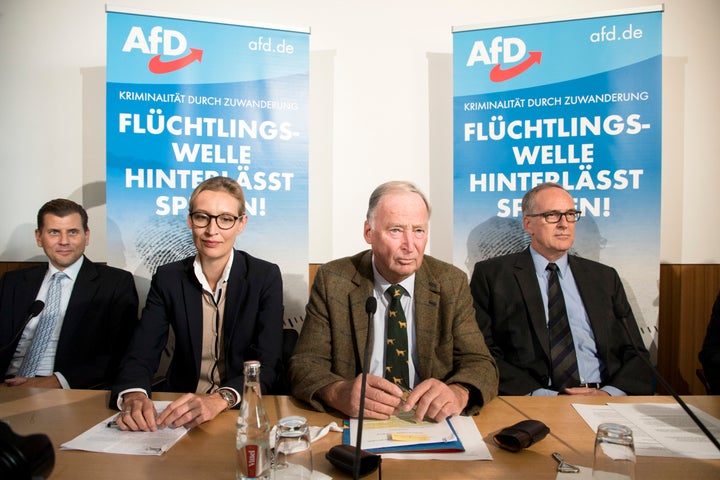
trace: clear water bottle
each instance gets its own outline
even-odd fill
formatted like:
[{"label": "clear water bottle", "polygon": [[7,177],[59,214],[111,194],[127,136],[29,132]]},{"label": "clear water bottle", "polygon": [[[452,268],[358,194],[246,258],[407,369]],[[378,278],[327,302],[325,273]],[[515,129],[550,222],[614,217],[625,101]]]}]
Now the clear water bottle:
[{"label": "clear water bottle", "polygon": [[237,423],[236,447],[237,451],[237,467],[236,480],[255,479],[267,479],[270,474],[270,465],[271,461],[269,449],[269,437],[271,428],[262,399],[260,384],[260,361],[245,361],[244,366],[244,391],[241,402]]}]

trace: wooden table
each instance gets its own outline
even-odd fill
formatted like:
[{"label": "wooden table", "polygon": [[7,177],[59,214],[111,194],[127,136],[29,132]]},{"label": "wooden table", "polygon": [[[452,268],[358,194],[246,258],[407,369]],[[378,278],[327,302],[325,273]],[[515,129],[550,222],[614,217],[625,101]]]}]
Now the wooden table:
[{"label": "wooden table", "polygon": [[[192,430],[168,452],[161,456],[131,456],[59,450],[59,446],[115,412],[107,408],[108,392],[81,390],[54,390],[0,387],[0,419],[9,423],[17,434],[45,433],[50,437],[56,450],[56,464],[50,479],[126,479],[130,480],[235,479],[235,450],[234,446],[236,411],[225,412],[215,419]],[[551,457],[551,452],[558,451],[571,463],[591,467],[594,433],[572,407],[572,403],[604,404],[608,397],[559,397],[500,397],[487,404],[475,419],[494,459],[490,461],[431,461],[383,460],[383,475],[386,480],[401,479],[556,479],[556,462]],[[637,457],[637,480],[683,479],[720,480],[720,460]],[[507,452],[496,447],[492,441],[492,435],[502,428],[528,418],[541,420],[550,428],[551,434],[542,441],[518,453]],[[292,397],[266,396],[264,400],[271,422],[290,414],[304,415],[311,425],[324,425],[334,420],[340,424],[342,417],[317,412],[301,407]],[[313,444],[313,459],[315,468],[336,478],[349,478],[332,467],[324,457],[326,450],[341,442],[340,433],[332,433]],[[716,417],[720,417],[720,397],[702,396],[683,397],[689,403]],[[611,402],[647,402],[674,403],[673,397],[654,396],[650,397],[614,397]],[[176,394],[155,394],[155,400],[171,400]]]}]

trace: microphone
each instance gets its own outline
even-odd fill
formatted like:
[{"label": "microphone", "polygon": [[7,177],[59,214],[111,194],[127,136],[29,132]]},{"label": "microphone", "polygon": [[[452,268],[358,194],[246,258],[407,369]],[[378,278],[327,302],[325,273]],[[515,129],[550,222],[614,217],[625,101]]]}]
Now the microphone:
[{"label": "microphone", "polygon": [[0,353],[8,348],[12,347],[15,342],[22,333],[29,322],[33,318],[41,313],[44,308],[45,304],[42,300],[35,300],[30,306],[26,317],[21,326],[9,342],[5,345],[0,348]]},{"label": "microphone", "polygon": [[377,299],[373,296],[368,296],[364,307],[368,317],[368,330],[366,338],[364,356],[362,365],[360,401],[359,405],[358,424],[355,447],[348,445],[339,445],[331,448],[326,457],[331,464],[347,473],[352,473],[354,480],[358,480],[360,476],[364,476],[376,470],[381,462],[381,456],[361,449],[365,399],[367,372],[370,360],[371,330],[374,315],[377,309]]},{"label": "microphone", "polygon": [[621,323],[628,337],[633,348],[639,357],[643,360],[663,386],[673,397],[694,422],[713,444],[720,450],[720,443],[680,397],[665,379],[661,375],[657,369],[647,357],[641,353],[630,333],[627,317],[623,316],[621,319]]},{"label": "microphone", "polygon": [[357,480],[359,476],[363,426],[364,420],[364,409],[366,390],[366,385],[367,373],[370,357],[370,349],[371,327],[373,323],[373,317],[377,309],[377,299],[373,296],[369,296],[366,301],[365,308],[368,318],[368,331],[366,337],[366,341],[364,354],[364,358],[362,366],[362,377],[359,409],[357,434],[356,441],[356,448],[354,462],[353,480]]}]

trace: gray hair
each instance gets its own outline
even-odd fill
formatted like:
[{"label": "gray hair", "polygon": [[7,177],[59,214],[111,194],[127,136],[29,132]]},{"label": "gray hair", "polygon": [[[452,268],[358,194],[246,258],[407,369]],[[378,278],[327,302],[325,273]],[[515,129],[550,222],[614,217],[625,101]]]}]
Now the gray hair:
[{"label": "gray hair", "polygon": [[390,193],[397,192],[416,193],[421,197],[427,209],[429,218],[431,211],[431,207],[424,193],[418,189],[419,188],[412,183],[407,181],[389,181],[378,186],[372,193],[370,197],[366,217],[367,221],[372,225],[374,222],[374,216],[378,205],[383,197]]},{"label": "gray hair", "polygon": [[557,188],[567,192],[565,188],[558,184],[553,182],[545,182],[537,185],[524,194],[521,205],[523,216],[534,213],[535,202],[535,198],[539,192],[551,188]]}]

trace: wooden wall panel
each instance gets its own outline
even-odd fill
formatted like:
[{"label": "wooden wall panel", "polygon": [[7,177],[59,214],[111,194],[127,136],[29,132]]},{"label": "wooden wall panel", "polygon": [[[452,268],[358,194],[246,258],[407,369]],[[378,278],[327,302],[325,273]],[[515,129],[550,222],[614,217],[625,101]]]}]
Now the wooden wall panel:
[{"label": "wooden wall panel", "polygon": [[309,263],[309,289],[311,289],[316,275],[319,268],[322,264],[315,263],[311,263],[310,265]]},{"label": "wooden wall panel", "polygon": [[46,263],[47,262],[0,262],[0,277],[6,272],[12,270],[24,268],[32,266],[39,265]]},{"label": "wooden wall panel", "polygon": [[[720,264],[662,264],[660,271],[660,299],[658,329],[658,368],[662,374],[679,394],[705,394],[705,389],[696,374],[696,369],[700,368],[698,356],[705,334],[713,303],[720,290]],[[666,393],[659,387],[660,393]]]}]

